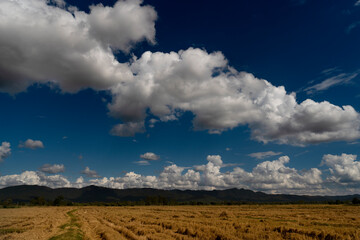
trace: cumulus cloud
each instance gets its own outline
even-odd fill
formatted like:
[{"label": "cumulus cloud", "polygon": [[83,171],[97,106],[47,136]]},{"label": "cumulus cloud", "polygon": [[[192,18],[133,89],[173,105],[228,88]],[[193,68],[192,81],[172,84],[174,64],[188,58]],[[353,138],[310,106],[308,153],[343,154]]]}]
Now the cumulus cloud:
[{"label": "cumulus cloud", "polygon": [[105,45],[105,47],[110,46],[115,49],[119,49],[127,52],[135,43],[145,39],[154,45],[155,41],[155,20],[157,19],[157,15],[154,9],[149,6],[141,6],[142,2],[141,0],[125,0],[123,1],[119,1],[112,7],[105,7],[101,4],[90,7],[91,13],[88,17],[88,21],[90,25],[90,35]]},{"label": "cumulus cloud", "polygon": [[4,161],[5,158],[9,157],[11,153],[11,149],[10,144],[9,142],[2,142],[2,143],[0,147],[0,162]]},{"label": "cumulus cloud", "polygon": [[259,159],[262,159],[267,157],[274,156],[282,154],[282,152],[278,152],[268,151],[266,152],[259,152],[248,154],[248,156]]},{"label": "cumulus cloud", "polygon": [[334,155],[328,154],[323,156],[322,163],[324,165],[328,166],[331,174],[327,179],[334,182],[343,183],[347,183],[360,182],[360,162],[356,161],[357,155],[347,154],[344,153],[340,155]]},{"label": "cumulus cloud", "polygon": [[[137,42],[144,40],[154,44],[156,13],[152,7],[142,5],[142,1],[118,1],[113,7],[105,7],[101,5],[91,6],[90,14],[76,10],[69,12],[66,8],[48,5],[46,0],[2,0],[0,4],[0,91],[14,93],[22,91],[34,83],[55,83],[62,91],[75,92],[85,88],[91,88],[95,90],[108,90],[112,98],[108,106],[110,116],[121,119],[122,123],[114,126],[110,133],[117,136],[129,137],[145,131],[145,123],[149,113],[157,120],[164,122],[177,119],[185,112],[192,112],[194,116],[193,123],[195,130],[205,130],[216,135],[244,124],[250,127],[252,138],[265,143],[272,141],[282,144],[301,145],[334,141],[351,141],[360,138],[360,115],[350,106],[336,106],[328,102],[316,102],[308,99],[301,103],[297,103],[295,93],[287,93],[283,86],[277,87],[265,80],[257,78],[249,73],[237,71],[230,66],[221,52],[208,53],[204,50],[192,48],[169,53],[155,52],[145,52],[140,58],[134,57],[129,63],[120,63],[115,58],[114,51],[120,50],[126,52]],[[345,81],[346,75],[337,78],[312,88],[321,89]],[[149,127],[153,127],[155,122],[150,122]]]},{"label": "cumulus cloud", "polygon": [[160,156],[155,154],[155,153],[150,152],[146,152],[146,153],[140,155],[140,159],[141,158],[145,160],[150,160],[155,161],[160,159]]},{"label": "cumulus cloud", "polygon": [[23,173],[19,174],[0,176],[0,187],[3,187],[19,185],[36,185],[47,186],[53,188],[66,187],[70,187],[72,186],[69,180],[64,177],[65,176],[58,175],[54,175],[48,176],[40,172],[30,171],[24,171]]},{"label": "cumulus cloud", "polygon": [[38,140],[27,139],[24,143],[20,143],[18,147],[21,148],[27,148],[35,150],[36,149],[40,148],[44,148],[44,145],[42,141]]},{"label": "cumulus cloud", "polygon": [[39,169],[41,172],[53,174],[63,172],[65,171],[65,168],[63,164],[52,164],[54,165],[48,164],[44,164],[44,165],[39,168]]},{"label": "cumulus cloud", "polygon": [[[254,189],[279,191],[280,192],[285,189],[289,192],[309,188],[313,189],[316,188],[321,188],[322,179],[320,170],[316,168],[312,168],[309,170],[305,170],[300,172],[293,168],[287,167],[286,165],[290,160],[288,156],[283,156],[278,159],[273,161],[266,161],[258,164],[249,175],[245,174],[245,178],[244,180],[249,182]],[[240,169],[237,170],[241,173],[243,171]],[[241,178],[243,176],[237,175]]]},{"label": "cumulus cloud", "polygon": [[90,178],[98,178],[100,177],[95,170],[91,170],[89,167],[85,167],[85,169],[80,172]]},{"label": "cumulus cloud", "polygon": [[296,103],[295,93],[288,94],[282,86],[278,87],[271,85],[268,81],[256,78],[252,74],[244,72],[238,72],[229,66],[225,58],[220,52],[208,53],[203,50],[190,48],[184,51],[165,53],[158,52],[154,53],[146,52],[138,59],[134,58],[130,68],[135,75],[133,80],[123,84],[119,84],[111,89],[113,96],[113,101],[108,106],[111,116],[119,118],[131,123],[145,120],[148,110],[160,120],[167,116],[179,115],[183,112],[190,111],[196,116],[193,121],[195,129],[201,130],[206,129],[211,133],[220,133],[238,126],[247,124],[252,130],[253,139],[263,142],[274,141],[283,144],[303,145],[307,144],[342,140],[350,141],[360,137],[360,125],[359,114],[350,106],[339,107],[325,101],[320,103],[308,99],[301,103]]},{"label": "cumulus cloud", "polygon": [[75,182],[71,182],[65,177],[61,175],[52,175],[48,176],[41,172],[27,171],[19,174],[0,176],[0,187],[2,187],[25,184],[32,185],[40,185],[52,187],[82,187],[90,185],[95,185],[120,189],[129,188],[146,188],[171,189],[181,189],[206,190],[236,188],[242,188],[272,193],[307,194],[314,195],[325,194],[329,195],[340,194],[351,194],[359,191],[360,172],[360,164],[356,159],[356,155],[347,154],[337,155],[328,154],[323,156],[322,165],[329,167],[330,172],[325,175],[325,181],[322,177],[323,175],[321,169],[315,168],[298,170],[294,168],[289,167],[290,159],[288,156],[282,156],[277,159],[270,161],[264,161],[258,164],[252,170],[246,170],[239,167],[235,167],[229,171],[221,171],[225,165],[220,155],[211,155],[207,156],[207,163],[203,165],[191,167],[183,167],[172,163],[164,168],[158,176],[147,175],[143,175],[133,172],[129,172],[120,177],[100,177],[96,172],[87,167],[81,172],[90,178],[86,180],[82,177],[77,178]]},{"label": "cumulus cloud", "polygon": [[55,5],[60,8],[65,8],[66,4],[67,3],[63,0],[46,0],[49,2]]},{"label": "cumulus cloud", "polygon": [[112,53],[112,49],[127,51],[137,42],[145,39],[154,43],[156,13],[152,7],[142,5],[141,0],[129,1],[119,1],[112,7],[105,7],[101,5],[92,6],[89,14],[72,8],[72,13],[63,8],[65,1],[55,0],[55,6],[47,4],[47,0],[1,0],[0,5],[1,12],[0,20],[0,91],[5,92],[16,93],[24,90],[33,83],[43,83],[52,82],[60,86],[63,91],[74,92],[86,88],[92,88],[96,90],[102,90],[107,89],[118,82],[125,81],[133,76],[127,64],[122,64],[117,61]]},{"label": "cumulus cloud", "polygon": [[237,167],[229,172],[221,173],[221,166],[223,163],[220,156],[216,155],[211,155],[207,157],[208,163],[205,165],[198,166],[193,169],[177,166],[175,163],[165,167],[158,177],[154,176],[144,176],[133,172],[127,173],[124,177],[91,179],[89,184],[94,184],[102,186],[120,188],[148,187],[164,189],[194,189],[196,190],[203,189],[207,190],[233,188],[246,188],[254,190],[260,190],[268,192],[289,193],[318,193],[323,191],[322,185],[321,171],[316,168],[300,171],[286,166],[289,162],[289,157],[285,156],[273,161],[266,161],[258,164],[252,171],[248,172],[241,168]]}]

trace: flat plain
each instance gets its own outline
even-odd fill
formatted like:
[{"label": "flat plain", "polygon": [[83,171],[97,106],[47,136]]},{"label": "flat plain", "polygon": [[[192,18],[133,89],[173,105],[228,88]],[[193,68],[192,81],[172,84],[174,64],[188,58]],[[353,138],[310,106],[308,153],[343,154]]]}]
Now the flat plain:
[{"label": "flat plain", "polygon": [[0,239],[48,239],[53,240],[70,239],[120,239],[144,240],[185,239],[217,240],[226,239],[325,239],[360,239],[360,206],[342,205],[250,205],[228,206],[149,206],[115,207],[76,206],[70,207],[27,207],[8,209],[0,209]]}]

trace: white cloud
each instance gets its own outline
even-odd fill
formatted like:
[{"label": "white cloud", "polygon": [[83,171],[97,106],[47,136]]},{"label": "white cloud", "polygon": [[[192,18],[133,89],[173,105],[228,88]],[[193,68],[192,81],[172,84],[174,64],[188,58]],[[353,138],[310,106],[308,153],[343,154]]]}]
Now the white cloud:
[{"label": "white cloud", "polygon": [[9,157],[11,153],[11,149],[10,144],[9,142],[2,142],[2,143],[0,147],[0,162],[4,161],[5,158]]},{"label": "white cloud", "polygon": [[157,53],[145,52],[140,59],[134,59],[130,67],[135,76],[134,80],[112,87],[113,101],[108,105],[111,115],[129,122],[135,122],[144,121],[147,115],[147,109],[161,120],[167,116],[178,115],[186,111],[194,112],[195,117],[193,121],[195,129],[206,129],[211,133],[219,133],[247,123],[252,130],[252,137],[256,140],[264,142],[274,141],[283,144],[304,145],[304,144],[346,140],[350,141],[360,137],[360,125],[359,114],[350,106],[338,107],[325,101],[318,103],[308,99],[298,105],[293,93],[287,94],[283,86],[275,87],[265,80],[257,79],[251,74],[237,71],[227,65],[227,61],[219,51],[209,54],[203,50],[190,48],[188,50],[168,53],[155,52]]},{"label": "white cloud", "polygon": [[65,8],[66,4],[67,3],[63,0],[46,0],[49,2],[55,5],[60,8]]},{"label": "white cloud", "polygon": [[85,187],[83,186],[87,186],[83,183],[85,183],[84,179],[81,175],[80,177],[78,177],[73,185],[73,187],[80,188]]},{"label": "white cloud", "polygon": [[322,164],[328,166],[331,174],[328,178],[328,180],[341,183],[345,183],[360,182],[360,162],[356,161],[357,155],[347,154],[344,153],[340,155],[334,155],[328,154],[323,156]]},{"label": "white cloud", "polygon": [[144,122],[142,121],[138,122],[129,122],[121,124],[118,124],[113,127],[110,132],[112,135],[124,137],[131,137],[135,136],[136,133],[141,133],[145,132]]},{"label": "white cloud", "polygon": [[360,188],[360,164],[356,159],[356,155],[344,154],[338,156],[328,154],[323,157],[322,164],[328,166],[330,171],[325,176],[327,180],[323,180],[321,170],[315,168],[299,170],[287,166],[290,161],[289,156],[284,156],[272,161],[265,161],[258,164],[252,169],[248,171],[236,166],[230,171],[223,172],[221,168],[225,166],[219,155],[208,155],[206,164],[191,168],[178,166],[173,163],[165,167],[158,176],[150,176],[138,174],[134,172],[130,172],[121,177],[105,177],[101,178],[96,172],[87,167],[81,172],[91,178],[86,180],[82,177],[77,178],[75,182],[71,183],[67,178],[61,175],[54,175],[48,176],[41,172],[27,171],[19,174],[0,176],[0,187],[2,187],[25,184],[32,185],[39,185],[53,187],[84,187],[92,184],[100,186],[123,189],[126,188],[138,188],[181,189],[206,190],[236,188],[242,188],[271,193],[305,194],[314,195],[327,195],[352,194],[358,192]]},{"label": "white cloud", "polygon": [[212,163],[217,166],[220,166],[224,163],[223,162],[220,155],[208,155],[207,157],[207,161],[208,161]]},{"label": "white cloud", "polygon": [[[128,80],[132,78],[132,73],[128,68],[128,64],[121,64],[114,57],[111,48],[127,51],[136,42],[146,39],[150,42],[154,42],[154,22],[156,18],[156,12],[150,6],[141,6],[142,2],[137,0],[131,1],[118,1],[114,7],[92,6],[89,14],[72,8],[72,13],[60,7],[48,5],[46,0],[1,0],[0,5],[0,46],[0,92],[16,93],[24,90],[33,83],[43,83],[52,82],[60,86],[63,91],[74,92],[86,88],[92,88],[96,90],[105,90],[119,82]],[[63,1],[56,0],[57,5],[63,6]]]},{"label": "white cloud", "polygon": [[140,155],[140,159],[141,158],[145,160],[150,160],[155,161],[160,159],[160,156],[155,154],[155,153],[150,152],[146,152],[146,153]]},{"label": "white cloud", "polygon": [[90,7],[91,13],[88,17],[88,21],[90,25],[90,35],[104,44],[105,47],[110,46],[115,49],[119,49],[127,52],[132,47],[134,43],[141,41],[145,39],[154,44],[155,42],[155,20],[157,19],[157,15],[154,9],[149,6],[141,6],[143,0],[126,0],[122,1],[118,1],[113,7],[105,7],[101,4]]},{"label": "white cloud", "polygon": [[89,167],[85,167],[85,169],[80,172],[90,178],[98,178],[100,177],[95,170],[91,170]]},{"label": "white cloud", "polygon": [[38,140],[27,139],[24,143],[20,143],[18,147],[21,148],[27,148],[35,150],[36,149],[40,148],[44,148],[44,145],[42,141]]},{"label": "white cloud", "polygon": [[262,159],[270,156],[274,156],[282,154],[282,152],[278,152],[268,151],[266,152],[259,152],[248,154],[248,156],[259,159]]},{"label": "white cloud", "polygon": [[359,0],[353,5],[357,6],[360,6],[360,0]]},{"label": "white cloud", "polygon": [[327,89],[336,85],[339,85],[348,83],[353,79],[358,76],[358,73],[346,74],[347,73],[342,73],[335,76],[333,76],[322,81],[322,82],[306,88],[304,90],[309,94],[310,94],[317,91],[323,91]]},{"label": "white cloud", "polygon": [[[112,7],[92,6],[89,14],[76,10],[72,13],[62,8],[47,5],[45,0],[2,0],[0,4],[0,47],[0,91],[14,93],[25,90],[31,83],[54,83],[64,91],[75,92],[85,88],[91,88],[95,90],[109,90],[113,100],[108,106],[110,116],[121,119],[122,123],[114,126],[110,134],[128,137],[145,131],[144,124],[149,112],[157,119],[164,122],[177,119],[184,112],[190,111],[194,114],[193,124],[195,130],[206,130],[210,133],[220,133],[244,124],[250,127],[253,139],[266,143],[272,141],[282,144],[301,145],[334,141],[352,141],[360,138],[360,114],[350,106],[339,107],[325,101],[319,103],[308,99],[298,104],[294,93],[287,93],[282,86],[277,87],[265,80],[256,78],[250,73],[236,71],[230,66],[221,52],[208,53],[204,50],[191,48],[177,52],[164,53],[160,52],[146,52],[139,58],[134,57],[129,63],[119,63],[111,50],[127,51],[137,42],[145,39],[154,43],[156,14],[153,8],[141,5],[141,1],[119,1]],[[334,84],[335,79],[315,88],[323,88]],[[150,127],[154,127],[154,122],[150,122]]]},{"label": "white cloud", "polygon": [[64,172],[65,170],[65,168],[63,164],[52,164],[54,165],[48,164],[44,164],[39,170],[45,173],[55,174],[56,173]]},{"label": "white cloud", "polygon": [[145,166],[150,165],[149,161],[145,160],[142,160],[138,161],[133,162],[138,165]]},{"label": "white cloud", "polygon": [[249,182],[250,186],[251,186],[255,189],[264,190],[270,190],[280,192],[284,191],[290,192],[300,190],[304,190],[307,188],[315,189],[321,187],[322,180],[321,175],[322,174],[320,170],[316,168],[312,168],[309,170],[305,170],[300,172],[293,168],[285,166],[290,160],[288,156],[281,156],[278,160],[270,161],[266,161],[258,164],[248,176],[246,176],[244,180]]},{"label": "white cloud", "polygon": [[23,173],[19,174],[0,176],[0,187],[3,187],[19,185],[37,185],[46,186],[54,188],[65,187],[71,187],[71,185],[70,181],[63,176],[59,175],[54,175],[48,176],[40,172],[28,171],[24,171]]}]

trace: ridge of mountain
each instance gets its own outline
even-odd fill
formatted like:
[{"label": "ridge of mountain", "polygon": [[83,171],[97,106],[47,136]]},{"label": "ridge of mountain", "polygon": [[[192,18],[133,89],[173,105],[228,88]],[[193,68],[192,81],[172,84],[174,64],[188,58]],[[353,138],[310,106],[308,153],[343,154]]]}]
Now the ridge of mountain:
[{"label": "ridge of mountain", "polygon": [[50,188],[45,186],[29,185],[20,185],[18,186],[13,186],[0,189],[0,201],[10,199],[16,202],[28,202],[37,197],[42,197],[47,200],[53,200],[59,196],[63,196],[65,200],[81,203],[102,202],[140,201],[150,197],[160,197],[180,203],[189,202],[219,202],[224,201],[228,202],[232,201],[237,202],[257,202],[261,203],[272,202],[316,202],[340,200],[341,201],[350,200],[355,197],[359,198],[360,195],[328,196],[290,195],[292,194],[270,194],[244,189],[239,189],[235,188],[222,190],[175,190],[177,189],[169,190],[146,188],[117,189],[95,186],[93,185],[81,188]]}]

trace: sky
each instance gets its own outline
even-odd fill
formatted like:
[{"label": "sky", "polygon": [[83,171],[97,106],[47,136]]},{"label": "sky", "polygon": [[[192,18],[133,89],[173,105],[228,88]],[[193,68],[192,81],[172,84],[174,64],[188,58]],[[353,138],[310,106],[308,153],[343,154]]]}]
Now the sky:
[{"label": "sky", "polygon": [[23,184],[48,186],[53,188],[95,185],[114,188],[144,188],[209,190],[235,188],[242,188],[269,193],[281,193],[319,195],[360,194],[360,162],[358,158],[360,142],[360,47],[360,1],[352,0],[253,0],[206,1],[180,0],[83,0],[1,0],[0,8],[0,188]]}]

